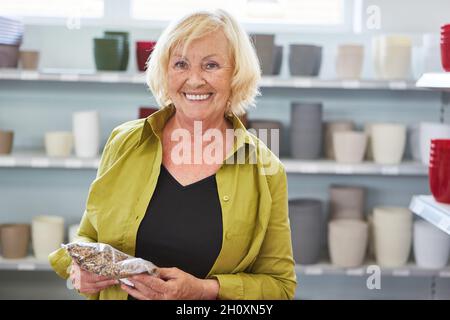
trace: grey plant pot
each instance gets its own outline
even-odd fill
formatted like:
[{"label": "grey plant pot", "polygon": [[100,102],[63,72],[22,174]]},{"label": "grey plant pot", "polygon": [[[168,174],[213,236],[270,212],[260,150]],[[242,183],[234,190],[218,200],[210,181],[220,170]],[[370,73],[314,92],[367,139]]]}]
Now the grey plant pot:
[{"label": "grey plant pot", "polygon": [[318,76],[319,74],[322,61],[322,47],[313,45],[290,45],[289,60],[289,66],[291,75],[296,76]]},{"label": "grey plant pot", "polygon": [[273,75],[273,68],[275,53],[274,41],[275,35],[271,34],[255,34],[250,36],[252,40],[260,63],[261,69],[263,75]]},{"label": "grey plant pot", "polygon": [[272,74],[275,75],[279,75],[281,70],[283,54],[283,46],[275,46],[274,49],[274,54],[273,69]]},{"label": "grey plant pot", "polygon": [[291,230],[293,250],[294,258],[297,264],[314,264],[318,262],[320,255],[322,231],[322,204],[319,200],[307,199],[297,199],[289,201],[289,215]]},{"label": "grey plant pot", "polygon": [[322,136],[322,103],[308,103],[294,102],[291,106],[291,156],[297,159],[308,159],[310,160],[319,158],[321,154],[323,141]]}]

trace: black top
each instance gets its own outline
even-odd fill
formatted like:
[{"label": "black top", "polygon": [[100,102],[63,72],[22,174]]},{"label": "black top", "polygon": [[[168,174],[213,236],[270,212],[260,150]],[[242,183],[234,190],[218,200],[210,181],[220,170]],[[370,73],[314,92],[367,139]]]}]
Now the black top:
[{"label": "black top", "polygon": [[210,176],[199,181],[186,186],[181,185],[167,170],[162,164],[161,169],[155,190],[144,217],[138,229],[136,244],[136,256],[152,262],[159,267],[176,267],[199,278],[205,278],[211,269],[220,252],[222,244],[222,212],[217,187],[215,175]]}]

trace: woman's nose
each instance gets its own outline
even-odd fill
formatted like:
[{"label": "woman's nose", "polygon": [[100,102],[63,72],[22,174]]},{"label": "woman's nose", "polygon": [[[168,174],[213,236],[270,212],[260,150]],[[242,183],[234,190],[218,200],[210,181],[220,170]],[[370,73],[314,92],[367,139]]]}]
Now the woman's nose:
[{"label": "woman's nose", "polygon": [[196,88],[206,84],[206,81],[203,76],[202,72],[203,70],[196,69],[192,70],[192,68],[188,75],[187,84],[190,86],[194,88]]}]

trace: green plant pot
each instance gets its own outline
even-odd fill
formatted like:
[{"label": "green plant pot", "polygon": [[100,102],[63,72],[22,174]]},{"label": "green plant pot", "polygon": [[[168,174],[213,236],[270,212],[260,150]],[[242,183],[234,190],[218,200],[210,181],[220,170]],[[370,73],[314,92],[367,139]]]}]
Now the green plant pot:
[{"label": "green plant pot", "polygon": [[122,60],[120,68],[121,72],[127,70],[128,63],[129,59],[129,34],[128,32],[116,31],[105,31],[104,34],[104,38],[116,38],[121,40],[122,52]]},{"label": "green plant pot", "polygon": [[94,54],[95,62],[97,70],[104,71],[116,71],[121,70],[123,59],[123,47],[122,43],[120,39],[110,38],[94,38]]}]

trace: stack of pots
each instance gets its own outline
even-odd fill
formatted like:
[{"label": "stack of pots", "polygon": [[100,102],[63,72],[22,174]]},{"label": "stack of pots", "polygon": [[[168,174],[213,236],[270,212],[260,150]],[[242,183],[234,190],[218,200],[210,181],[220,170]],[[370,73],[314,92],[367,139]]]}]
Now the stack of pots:
[{"label": "stack of pots", "polygon": [[255,34],[250,36],[251,38],[257,55],[260,63],[261,70],[263,75],[277,75],[280,73],[282,61],[283,51],[283,46],[276,46],[274,41],[275,37],[273,34]]},{"label": "stack of pots", "polygon": [[431,139],[450,139],[450,125],[441,123],[423,122],[419,124],[419,144],[422,163],[425,165],[428,165],[430,161],[430,155]]},{"label": "stack of pots", "polygon": [[365,188],[358,186],[350,186],[332,185],[330,188],[330,220],[328,224],[328,245],[332,264],[341,267],[355,267],[363,264],[367,249],[369,233],[368,223],[364,219],[365,197]]},{"label": "stack of pots", "polygon": [[443,25],[441,28],[441,40],[440,44],[441,48],[441,58],[442,66],[445,71],[450,72],[450,24],[446,24],[448,25]]},{"label": "stack of pots", "polygon": [[305,44],[290,44],[289,59],[289,67],[291,76],[315,77],[319,75],[320,70],[322,62],[322,47],[320,46]]},{"label": "stack of pots", "polygon": [[317,159],[320,157],[322,148],[322,103],[293,102],[291,106],[291,149],[292,157],[298,159]]},{"label": "stack of pots", "polygon": [[406,264],[410,255],[412,239],[413,221],[412,214],[407,208],[395,207],[375,207],[373,213],[373,231],[375,255],[377,264],[383,267],[400,267]]},{"label": "stack of pots", "polygon": [[397,35],[390,35],[388,36],[378,36],[373,39],[373,48],[372,52],[375,71],[378,78],[387,80],[404,79],[409,77],[411,73],[412,47],[412,41],[409,37]]},{"label": "stack of pots", "polygon": [[443,203],[450,204],[450,139],[433,139],[431,144],[429,170],[429,181],[430,189],[436,201]]},{"label": "stack of pots", "polygon": [[291,229],[293,250],[294,258],[297,264],[307,265],[308,264],[314,264],[319,261],[321,249],[322,229],[322,202],[314,199],[297,199],[289,201],[289,216]]},{"label": "stack of pots", "polygon": [[127,69],[129,56],[129,37],[128,32],[114,31],[106,31],[103,38],[94,38],[94,53],[96,68],[101,71],[123,71]]},{"label": "stack of pots", "polygon": [[249,121],[250,131],[256,135],[262,142],[270,148],[272,152],[278,155],[281,149],[281,145],[282,137],[281,133],[282,129],[282,123],[278,121],[266,120],[261,120],[253,119]]},{"label": "stack of pots", "polygon": [[347,44],[343,45],[339,45],[336,58],[336,73],[338,78],[343,79],[359,79],[361,75],[363,65],[364,57],[364,46],[355,44]]},{"label": "stack of pots", "polygon": [[19,59],[19,48],[22,42],[24,31],[24,27],[23,23],[17,20],[10,18],[0,16],[0,68],[17,68]]}]

